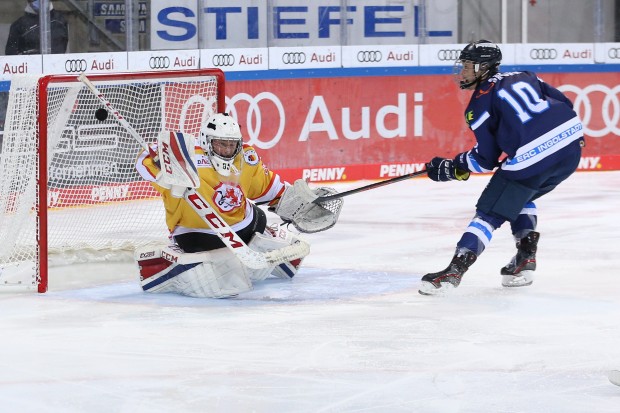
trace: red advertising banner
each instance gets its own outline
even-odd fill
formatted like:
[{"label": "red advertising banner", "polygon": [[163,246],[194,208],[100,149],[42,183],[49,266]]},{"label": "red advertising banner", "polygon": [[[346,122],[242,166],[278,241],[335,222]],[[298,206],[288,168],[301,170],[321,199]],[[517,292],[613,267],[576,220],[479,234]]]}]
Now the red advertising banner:
[{"label": "red advertising banner", "polygon": [[[476,141],[464,122],[463,113],[472,92],[460,90],[449,75],[413,75],[409,76],[313,78],[229,81],[226,86],[228,110],[240,121],[246,141],[257,148],[267,165],[288,180],[304,178],[314,181],[328,181],[389,178],[418,170],[434,156],[452,157],[471,148]],[[575,103],[575,107],[583,120],[587,143],[579,169],[600,170],[620,169],[620,104],[617,93],[620,89],[620,73],[545,73],[539,77],[566,93]]]}]

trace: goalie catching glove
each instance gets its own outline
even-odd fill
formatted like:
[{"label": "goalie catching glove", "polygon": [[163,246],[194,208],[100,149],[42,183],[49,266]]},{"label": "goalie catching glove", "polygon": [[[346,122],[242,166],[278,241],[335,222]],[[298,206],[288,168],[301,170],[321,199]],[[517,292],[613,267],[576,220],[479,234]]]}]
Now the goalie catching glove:
[{"label": "goalie catching glove", "polygon": [[274,212],[281,217],[284,221],[291,222],[298,231],[305,233],[312,233],[326,230],[334,226],[338,219],[344,201],[340,198],[324,202],[313,203],[317,198],[338,193],[334,189],[323,187],[311,190],[305,180],[299,179],[286,189],[279,202],[274,208]]}]

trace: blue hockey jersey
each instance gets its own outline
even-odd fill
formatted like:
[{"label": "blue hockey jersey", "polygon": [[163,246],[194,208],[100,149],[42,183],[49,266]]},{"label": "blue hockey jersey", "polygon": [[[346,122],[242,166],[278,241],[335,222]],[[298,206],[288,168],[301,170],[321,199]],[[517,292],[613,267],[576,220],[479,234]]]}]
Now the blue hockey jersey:
[{"label": "blue hockey jersey", "polygon": [[480,83],[473,94],[465,112],[465,120],[475,135],[477,143],[471,150],[457,155],[455,162],[456,168],[474,173],[489,172],[499,166],[506,176],[517,180],[528,178],[551,167],[560,160],[580,150],[583,139],[583,128],[570,100],[558,90],[539,79],[535,73],[525,71],[499,73]]}]

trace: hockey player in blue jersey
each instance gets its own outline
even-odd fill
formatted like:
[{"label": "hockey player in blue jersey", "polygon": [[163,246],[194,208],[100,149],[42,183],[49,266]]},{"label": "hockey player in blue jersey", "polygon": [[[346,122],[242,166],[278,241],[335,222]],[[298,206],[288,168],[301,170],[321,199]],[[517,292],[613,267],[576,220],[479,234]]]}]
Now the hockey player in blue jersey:
[{"label": "hockey player in blue jersey", "polygon": [[583,128],[570,100],[557,89],[545,83],[533,72],[498,72],[502,56],[498,46],[486,40],[469,43],[461,52],[455,64],[455,76],[461,89],[474,90],[465,112],[465,120],[478,141],[473,148],[450,159],[436,157],[426,164],[429,179],[436,181],[467,180],[471,173],[495,172],[477,202],[475,215],[458,242],[455,254],[447,268],[442,271],[423,275],[419,292],[425,295],[439,294],[459,285],[464,274],[489,244],[494,230],[509,221],[518,252],[501,271],[503,287],[517,287],[531,285],[536,267],[536,253],[540,234],[536,232],[537,216],[535,200],[551,191],[577,169],[584,144]]}]

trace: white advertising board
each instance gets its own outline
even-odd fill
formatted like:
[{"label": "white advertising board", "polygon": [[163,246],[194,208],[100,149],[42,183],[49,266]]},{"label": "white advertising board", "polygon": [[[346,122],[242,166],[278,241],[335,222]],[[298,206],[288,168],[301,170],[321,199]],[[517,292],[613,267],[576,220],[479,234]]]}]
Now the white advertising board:
[{"label": "white advertising board", "polygon": [[342,46],[342,67],[386,67],[409,66],[419,66],[419,49],[418,45],[367,45],[365,46]]},{"label": "white advertising board", "polygon": [[238,71],[265,70],[269,69],[269,52],[268,48],[234,48],[230,49],[202,49],[200,52],[200,63],[202,68],[219,68],[225,71]]},{"label": "white advertising board", "polygon": [[0,56],[0,66],[1,70],[0,77],[0,81],[9,81],[12,75],[21,74],[41,74],[43,71],[43,61],[41,55],[21,55],[19,56]]},{"label": "white advertising board", "polygon": [[57,54],[43,55],[43,70],[45,74],[78,74],[83,72],[90,73],[108,73],[128,71],[127,62],[127,52],[121,52],[105,53],[101,53]]},{"label": "white advertising board", "polygon": [[172,70],[195,69],[199,68],[200,60],[200,54],[198,50],[169,50],[165,51],[148,51],[132,52],[128,53],[128,71],[163,71]]},{"label": "white advertising board", "polygon": [[337,68],[341,67],[342,57],[342,51],[340,46],[325,46],[321,47],[273,47],[269,48],[269,69],[285,69],[289,70],[296,69],[321,68]]}]

